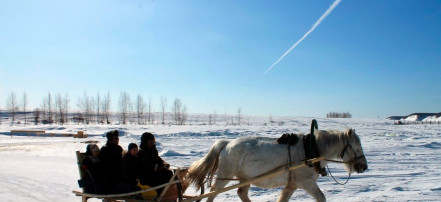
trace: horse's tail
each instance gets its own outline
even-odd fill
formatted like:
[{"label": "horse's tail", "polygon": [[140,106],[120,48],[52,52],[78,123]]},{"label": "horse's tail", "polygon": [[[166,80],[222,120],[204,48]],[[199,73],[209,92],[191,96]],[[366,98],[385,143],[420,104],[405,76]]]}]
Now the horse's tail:
[{"label": "horse's tail", "polygon": [[193,163],[192,164],[189,168],[187,176],[187,179],[190,184],[195,184],[195,185],[198,191],[202,185],[203,186],[205,178],[208,175],[209,178],[213,176],[217,170],[220,152],[222,151],[229,142],[230,141],[224,140],[219,140],[214,143],[214,144],[209,151],[204,157]]}]

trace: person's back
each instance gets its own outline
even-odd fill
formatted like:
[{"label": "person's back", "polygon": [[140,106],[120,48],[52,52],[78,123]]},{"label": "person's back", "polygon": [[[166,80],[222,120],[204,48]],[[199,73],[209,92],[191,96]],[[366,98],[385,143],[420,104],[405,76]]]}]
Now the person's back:
[{"label": "person's back", "polygon": [[164,167],[164,162],[160,156],[159,158],[158,152],[156,149],[156,147],[150,148],[148,148],[142,147],[138,155],[143,169],[142,170],[146,172],[144,173],[148,173],[152,174],[160,168]]},{"label": "person's back", "polygon": [[[141,173],[140,178],[141,184],[152,186],[157,186],[168,182],[173,175],[172,171],[168,170],[170,164],[166,164],[159,155],[155,145],[155,139],[152,133],[144,133],[141,138],[141,143],[140,147],[141,149],[138,154],[138,156],[141,166]],[[158,193],[162,190],[159,190],[158,192]]]},{"label": "person's back", "polygon": [[101,166],[106,187],[105,188],[105,193],[115,193],[115,183],[122,180],[121,164],[122,160],[122,155],[123,149],[118,145],[119,141],[118,132],[119,131],[115,130],[110,132],[106,135],[108,140],[106,145],[102,147],[99,155],[99,159],[101,163]]},{"label": "person's back", "polygon": [[137,181],[140,177],[140,173],[141,165],[137,155],[138,153],[138,148],[136,144],[132,143],[128,145],[128,151],[124,156],[122,162],[122,176],[125,183],[127,187],[123,187],[126,189],[123,191],[128,192],[137,190]]}]

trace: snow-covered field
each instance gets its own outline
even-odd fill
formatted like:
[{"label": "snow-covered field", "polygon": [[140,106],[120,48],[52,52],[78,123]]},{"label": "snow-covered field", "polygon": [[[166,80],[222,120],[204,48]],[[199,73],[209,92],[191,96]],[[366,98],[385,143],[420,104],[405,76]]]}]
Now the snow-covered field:
[{"label": "snow-covered field", "polygon": [[[254,117],[249,124],[238,126],[227,125],[220,123],[213,125],[200,124],[179,126],[149,125],[144,126],[132,125],[66,125],[10,126],[3,122],[0,126],[0,201],[80,201],[81,199],[72,194],[72,190],[79,190],[77,180],[79,176],[75,154],[76,150],[85,151],[86,145],[83,141],[98,140],[100,148],[107,141],[103,135],[107,130],[118,129],[126,134],[120,138],[120,144],[125,150],[130,142],[139,143],[140,134],[147,131],[152,132],[156,135],[159,153],[166,161],[175,166],[185,167],[203,156],[217,139],[234,139],[244,136],[254,136],[277,137],[287,132],[308,133],[310,126],[311,118],[287,117],[279,117],[280,121],[285,121],[283,126],[264,124],[268,117]],[[331,129],[344,130],[348,128],[354,128],[361,139],[366,157],[368,161],[369,170],[362,174],[354,174],[346,185],[337,185],[331,177],[321,177],[318,184],[329,201],[441,201],[441,125],[393,125],[393,121],[366,119],[318,119],[319,129],[327,130]],[[38,129],[50,132],[75,133],[81,129],[92,136],[86,139],[77,139],[70,137],[62,137],[10,136],[10,129]],[[252,201],[275,201],[281,189],[264,189],[252,187],[249,195]],[[240,201],[235,190],[218,195],[215,201]],[[340,164],[330,164],[331,171],[343,182],[347,176]],[[302,190],[297,190],[290,200],[313,201],[311,197]],[[186,193],[192,193],[191,189]]]}]

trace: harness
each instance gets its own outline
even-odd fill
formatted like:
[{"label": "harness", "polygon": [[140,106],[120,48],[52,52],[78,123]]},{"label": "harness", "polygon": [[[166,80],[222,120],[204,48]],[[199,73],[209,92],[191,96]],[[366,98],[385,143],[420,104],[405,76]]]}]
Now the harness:
[{"label": "harness", "polygon": [[[320,155],[317,148],[316,139],[314,133],[314,129],[318,129],[318,125],[316,120],[314,119],[313,118],[311,125],[311,129],[309,134],[303,137],[304,148],[305,154],[305,160],[319,157]],[[322,167],[321,168],[320,162],[316,162],[308,167],[314,167],[315,171],[323,176],[327,176],[326,170]]]}]

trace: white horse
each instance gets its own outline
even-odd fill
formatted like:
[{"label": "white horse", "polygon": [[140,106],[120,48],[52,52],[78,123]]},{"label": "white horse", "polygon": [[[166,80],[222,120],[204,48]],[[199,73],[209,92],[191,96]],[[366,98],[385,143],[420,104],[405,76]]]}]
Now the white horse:
[{"label": "white horse", "polygon": [[[187,175],[187,179],[191,183],[195,184],[198,189],[203,185],[207,175],[212,176],[217,170],[217,178],[214,185],[211,187],[211,191],[220,190],[229,183],[229,179],[236,178],[243,182],[253,178],[273,169],[287,164],[289,162],[287,145],[282,144],[278,144],[274,138],[250,137],[246,138],[239,138],[230,142],[226,140],[220,140],[216,141],[207,154],[201,159],[193,163],[190,167]],[[319,154],[329,160],[335,160],[339,159],[343,160],[346,170],[350,173],[354,172],[361,173],[367,169],[367,162],[363,152],[360,140],[354,130],[350,129],[346,132],[334,131],[316,131],[315,133],[317,146]],[[254,183],[255,186],[265,188],[285,187],[277,201],[288,201],[297,188],[304,189],[317,201],[327,201],[324,195],[317,185],[318,173],[312,168],[306,166],[283,174]],[[291,161],[293,162],[305,160],[305,155],[303,141],[299,141],[298,143],[290,147]],[[242,201],[251,201],[248,197],[248,193],[250,185],[238,188],[237,193]],[[216,196],[211,196],[206,201],[213,201]],[[321,166],[325,166],[328,161],[321,161]],[[300,140],[304,135],[299,135]]]}]

